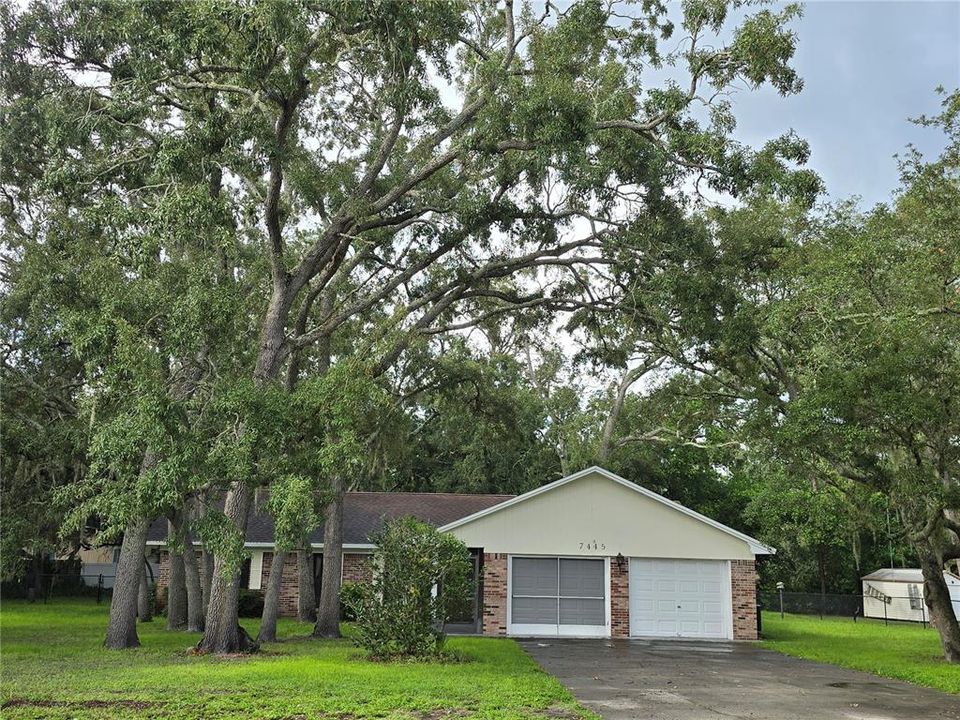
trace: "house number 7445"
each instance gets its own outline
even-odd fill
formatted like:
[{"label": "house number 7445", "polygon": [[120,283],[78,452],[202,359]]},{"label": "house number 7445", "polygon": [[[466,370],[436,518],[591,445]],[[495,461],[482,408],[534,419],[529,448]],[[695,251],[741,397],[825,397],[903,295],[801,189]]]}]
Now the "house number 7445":
[{"label": "house number 7445", "polygon": [[584,550],[605,550],[606,548],[605,543],[599,543],[595,540],[591,541],[579,542],[579,549]]}]

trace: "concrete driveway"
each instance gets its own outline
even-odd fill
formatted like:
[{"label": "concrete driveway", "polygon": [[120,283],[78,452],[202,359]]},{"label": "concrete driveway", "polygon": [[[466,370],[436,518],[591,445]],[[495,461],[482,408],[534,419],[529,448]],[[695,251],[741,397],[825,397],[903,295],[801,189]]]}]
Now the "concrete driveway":
[{"label": "concrete driveway", "polygon": [[659,720],[713,720],[721,718],[796,720],[935,720],[960,718],[960,697],[829,665],[792,658],[743,643],[658,640],[522,640],[521,645],[545,669],[566,685],[582,704],[608,720],[642,719]]}]

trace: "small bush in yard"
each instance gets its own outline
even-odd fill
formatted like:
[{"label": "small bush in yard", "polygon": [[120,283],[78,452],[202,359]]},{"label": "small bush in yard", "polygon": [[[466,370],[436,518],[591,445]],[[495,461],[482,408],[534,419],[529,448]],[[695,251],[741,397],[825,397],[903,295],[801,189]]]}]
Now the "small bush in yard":
[{"label": "small bush in yard", "polygon": [[262,615],[264,602],[264,595],[262,591],[252,590],[240,588],[238,598],[238,616],[246,618],[258,617]]},{"label": "small bush in yard", "polygon": [[356,614],[356,609],[364,596],[366,583],[350,581],[346,581],[341,584],[340,596],[341,619],[345,621],[354,621],[357,619]]},{"label": "small bush in yard", "polygon": [[377,658],[416,657],[421,659],[440,655],[445,640],[444,625],[449,617],[450,599],[461,597],[471,591],[471,567],[468,549],[460,540],[412,518],[402,518],[388,523],[374,541],[378,550],[374,551],[373,578],[370,582],[357,583],[350,599],[357,622],[357,643]]}]

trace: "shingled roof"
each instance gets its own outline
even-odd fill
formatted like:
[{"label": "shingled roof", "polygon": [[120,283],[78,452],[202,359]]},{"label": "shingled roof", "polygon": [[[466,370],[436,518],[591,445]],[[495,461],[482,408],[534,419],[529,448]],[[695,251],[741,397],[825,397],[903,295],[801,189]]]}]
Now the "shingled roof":
[{"label": "shingled roof", "polygon": [[[344,497],[343,544],[366,544],[383,526],[385,521],[405,516],[412,516],[437,527],[445,525],[510,499],[515,496],[445,493],[351,492]],[[248,522],[246,543],[274,543],[274,526],[272,518],[264,511],[252,511]],[[161,519],[153,522],[148,533],[148,542],[156,543],[166,540],[167,522]],[[323,531],[322,525],[314,531],[310,539],[311,543],[322,543]]]}]

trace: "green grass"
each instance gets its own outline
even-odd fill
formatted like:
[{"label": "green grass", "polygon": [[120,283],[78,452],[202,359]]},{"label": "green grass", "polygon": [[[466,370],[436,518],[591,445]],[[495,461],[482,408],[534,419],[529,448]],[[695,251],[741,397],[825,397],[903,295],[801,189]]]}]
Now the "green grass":
[{"label": "green grass", "polygon": [[882,621],[860,619],[855,623],[849,618],[823,618],[787,614],[782,621],[778,613],[764,611],[762,620],[764,640],[760,644],[764,647],[789,655],[833,664],[906,681],[951,693],[960,694],[960,667],[945,663],[937,631],[914,623],[895,623],[885,626]]},{"label": "green grass", "polygon": [[[465,716],[494,719],[595,717],[576,704],[569,692],[536,665],[512,640],[488,638],[450,638],[449,649],[464,660],[452,663],[381,663],[368,661],[349,640],[323,641],[308,638],[311,626],[281,619],[278,630],[280,642],[267,645],[260,654],[241,658],[197,657],[188,652],[198,636],[164,631],[162,618],[140,626],[141,648],[112,652],[101,648],[109,607],[81,601],[57,601],[45,606],[7,600],[0,611],[0,697],[5,702],[2,718],[267,718],[291,720],[321,717],[330,719],[391,718],[435,720]],[[259,621],[243,620],[243,624],[255,635]]]}]

